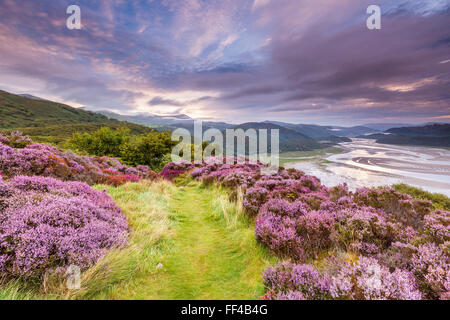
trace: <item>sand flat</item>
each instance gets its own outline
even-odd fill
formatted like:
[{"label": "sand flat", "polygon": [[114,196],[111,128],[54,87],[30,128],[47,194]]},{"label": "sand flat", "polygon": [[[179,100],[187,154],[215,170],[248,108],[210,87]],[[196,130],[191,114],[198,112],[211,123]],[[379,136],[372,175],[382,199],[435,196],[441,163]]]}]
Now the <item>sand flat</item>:
[{"label": "sand flat", "polygon": [[431,192],[438,192],[450,196],[450,151],[445,149],[422,147],[400,146],[380,144],[368,139],[353,139],[353,142],[339,144],[345,151],[344,153],[331,155],[322,159],[316,159],[311,161],[295,162],[290,163],[286,166],[300,169],[309,174],[318,176],[326,186],[331,186],[346,182],[351,190],[365,186],[378,186],[399,183],[406,183]]}]

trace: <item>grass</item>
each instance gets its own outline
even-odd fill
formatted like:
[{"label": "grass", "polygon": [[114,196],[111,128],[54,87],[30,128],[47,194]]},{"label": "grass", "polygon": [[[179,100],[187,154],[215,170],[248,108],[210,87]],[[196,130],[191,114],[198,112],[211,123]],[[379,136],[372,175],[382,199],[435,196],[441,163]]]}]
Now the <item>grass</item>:
[{"label": "grass", "polygon": [[[194,181],[178,187],[167,204],[170,222],[173,227],[168,244],[145,271],[125,281],[120,281],[117,285],[89,298],[116,299],[160,299],[165,300],[188,299],[259,299],[264,293],[261,276],[265,267],[275,262],[265,249],[257,243],[254,237],[254,226],[245,216],[239,202],[233,203],[228,200],[229,194],[224,190],[213,187],[204,187]],[[159,263],[163,266],[157,269]]]},{"label": "grass", "polygon": [[[125,214],[132,230],[128,247],[121,250],[113,250],[92,268],[83,273],[81,290],[66,293],[65,298],[76,299],[108,299],[134,297],[139,296],[139,289],[143,281],[157,277],[156,266],[165,254],[169,254],[174,235],[169,204],[176,191],[176,187],[168,182],[160,182],[156,183],[131,183],[117,188],[104,186],[96,186],[97,190],[105,188]],[[117,292],[122,292],[125,296],[117,297]]]},{"label": "grass", "polygon": [[0,300],[41,300],[46,298],[37,292],[34,288],[30,288],[26,290],[23,288],[27,285],[20,280],[15,280],[11,281],[0,281]]},{"label": "grass", "polygon": [[280,166],[285,166],[287,163],[311,160],[315,158],[323,157],[329,154],[336,154],[344,152],[344,149],[337,147],[329,147],[327,148],[310,151],[304,151],[292,152],[280,153],[279,158]]},{"label": "grass", "polygon": [[427,200],[432,201],[435,208],[445,210],[450,210],[450,198],[442,194],[436,193],[431,193],[423,190],[406,184],[397,184],[392,186],[396,191],[407,194],[411,195],[414,199],[423,200]]}]

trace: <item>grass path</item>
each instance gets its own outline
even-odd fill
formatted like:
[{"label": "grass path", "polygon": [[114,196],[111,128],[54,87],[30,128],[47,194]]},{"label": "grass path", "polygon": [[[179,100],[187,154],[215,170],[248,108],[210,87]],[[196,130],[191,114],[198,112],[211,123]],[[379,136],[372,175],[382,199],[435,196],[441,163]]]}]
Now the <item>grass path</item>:
[{"label": "grass path", "polygon": [[[241,205],[228,200],[228,193],[215,187],[205,187],[194,181],[183,187],[170,187],[170,196],[165,197],[165,203],[157,206],[164,209],[170,225],[170,234],[160,245],[157,252],[138,257],[137,270],[129,279],[122,280],[93,295],[82,296],[77,298],[124,299],[193,299],[259,299],[264,293],[261,275],[265,268],[275,262],[273,257],[254,239],[254,225],[244,216]],[[111,188],[112,195],[121,206],[121,199],[129,199],[122,190],[116,197]],[[135,202],[133,210],[124,210],[128,216],[135,211],[137,205]],[[138,238],[130,242],[143,242]],[[152,252],[149,244],[145,250]],[[163,268],[156,268],[160,262]],[[128,206],[123,202],[124,207]]]},{"label": "grass path", "polygon": [[172,252],[162,261],[164,267],[158,279],[155,283],[157,289],[152,297],[159,299],[252,299],[261,297],[264,293],[261,281],[261,274],[268,260],[262,249],[253,240],[253,225],[241,224],[234,228],[227,225],[219,211],[224,210],[218,203],[218,194],[210,189],[202,189],[197,186],[187,186],[176,194],[170,206],[177,222],[176,239]]}]

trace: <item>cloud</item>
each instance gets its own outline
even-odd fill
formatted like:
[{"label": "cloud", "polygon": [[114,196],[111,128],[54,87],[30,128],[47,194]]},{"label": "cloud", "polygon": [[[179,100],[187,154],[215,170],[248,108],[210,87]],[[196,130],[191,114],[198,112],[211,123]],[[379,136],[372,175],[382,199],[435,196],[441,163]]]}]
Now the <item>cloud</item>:
[{"label": "cloud", "polygon": [[151,106],[177,106],[179,107],[191,105],[199,103],[203,101],[207,101],[215,98],[209,96],[205,96],[187,101],[182,102],[177,100],[171,99],[167,99],[160,96],[157,96],[153,98],[147,103]]},{"label": "cloud", "polygon": [[269,0],[254,0],[252,8],[252,11],[254,11],[266,5],[271,1]]},{"label": "cloud", "polygon": [[450,67],[448,54],[450,45],[450,25],[448,1],[429,1],[379,0],[382,11],[382,30],[368,31],[365,23],[368,0],[317,1],[295,0],[240,0],[80,1],[83,30],[70,31],[65,28],[66,8],[71,1],[24,2],[19,4],[11,0],[0,0],[0,43],[9,45],[0,45],[0,86],[41,96],[53,97],[95,110],[109,109],[126,113],[171,110],[175,112],[182,111],[192,116],[221,119],[230,121],[263,120],[315,121],[323,123],[353,123],[370,119],[391,119],[419,121],[447,116],[450,112]]},{"label": "cloud", "polygon": [[157,96],[159,97],[155,97],[151,100],[150,100],[148,104],[151,106],[165,105],[172,106],[183,106],[186,104],[175,100],[169,99],[165,99],[161,97]]}]

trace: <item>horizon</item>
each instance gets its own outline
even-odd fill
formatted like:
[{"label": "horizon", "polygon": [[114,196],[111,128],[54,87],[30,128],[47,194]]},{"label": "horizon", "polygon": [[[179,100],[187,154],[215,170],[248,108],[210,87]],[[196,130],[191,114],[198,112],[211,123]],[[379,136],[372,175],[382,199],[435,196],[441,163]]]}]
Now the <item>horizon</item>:
[{"label": "horizon", "polygon": [[[393,122],[372,122],[362,123],[351,125],[347,125],[323,124],[312,123],[304,122],[302,123],[298,122],[294,122],[275,120],[270,120],[268,119],[260,121],[248,121],[244,122],[234,121],[223,121],[211,119],[193,118],[185,114],[162,115],[154,114],[146,112],[140,112],[132,114],[120,113],[115,113],[122,116],[141,116],[143,117],[148,116],[165,117],[188,116],[190,119],[177,119],[181,121],[185,120],[209,122],[223,122],[236,125],[255,122],[257,123],[270,122],[279,122],[291,124],[302,125],[313,125],[333,127],[349,127],[347,128],[369,125],[395,125],[399,127],[403,125],[408,126],[421,126],[439,124],[450,124],[450,119],[442,119],[441,121],[421,122],[411,122],[407,123]],[[32,95],[26,92],[16,93],[12,92],[7,92],[15,95],[23,96],[27,95],[36,98],[46,100],[48,99]],[[108,110],[91,110],[87,109],[83,106],[84,107],[73,107],[78,108],[98,113],[107,112],[113,112]],[[65,104],[64,102],[58,101],[50,101],[56,103]],[[0,87],[0,91],[7,91],[1,88]]]},{"label": "horizon", "polygon": [[[141,112],[132,114],[120,113],[115,113],[122,116],[143,116],[141,117],[149,116],[174,118],[178,116],[188,116],[190,119],[176,119],[180,121],[185,120],[209,122],[223,122],[236,125],[255,122],[255,123],[274,122],[278,122],[290,124],[301,125],[314,125],[330,127],[349,127],[347,128],[369,125],[392,125],[403,126],[401,125],[410,126],[421,126],[439,124],[437,125],[446,124],[450,124],[450,119],[446,121],[446,119],[441,120],[441,121],[409,123],[389,122],[379,122],[363,123],[351,125],[342,125],[340,126],[332,124],[323,124],[311,123],[303,122],[305,123],[294,122],[275,120],[249,121],[244,122],[232,121],[219,121],[212,119],[192,118],[185,114],[162,115],[154,114],[146,112]],[[25,92],[18,93],[8,92],[0,88],[0,91],[4,91],[11,94],[22,96],[31,96],[26,98],[32,99],[32,97],[43,100],[47,100],[41,97],[35,96]],[[84,110],[102,114],[102,112],[114,112],[107,110],[91,110],[87,109],[83,106],[84,107],[73,107],[75,108],[79,108]],[[56,101],[51,101],[49,99],[48,101],[62,104],[66,104],[64,102]]]},{"label": "horizon", "polygon": [[226,1],[172,0],[146,2],[132,1],[76,1],[81,10],[82,30],[69,30],[66,26],[68,1],[43,1],[18,4],[10,0],[0,0],[0,37],[1,41],[0,88],[8,92],[20,92],[92,111],[110,111],[126,115],[142,113],[164,116],[185,114],[195,119],[233,123],[276,121],[307,124],[345,126],[383,123],[417,124],[450,122],[450,18],[450,3],[446,0],[425,1],[383,0],[377,3],[382,9],[381,30],[369,30],[366,26],[368,1],[349,0],[345,2],[328,0],[315,1],[271,0]]}]

